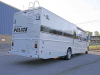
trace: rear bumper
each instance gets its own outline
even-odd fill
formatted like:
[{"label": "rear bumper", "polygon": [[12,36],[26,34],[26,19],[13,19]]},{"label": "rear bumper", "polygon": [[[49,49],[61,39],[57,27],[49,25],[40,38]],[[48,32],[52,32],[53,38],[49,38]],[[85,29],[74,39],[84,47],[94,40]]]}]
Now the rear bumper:
[{"label": "rear bumper", "polygon": [[8,51],[8,53],[18,55],[28,57],[35,58],[39,58],[39,56],[37,55],[29,54],[17,52],[12,51]]}]

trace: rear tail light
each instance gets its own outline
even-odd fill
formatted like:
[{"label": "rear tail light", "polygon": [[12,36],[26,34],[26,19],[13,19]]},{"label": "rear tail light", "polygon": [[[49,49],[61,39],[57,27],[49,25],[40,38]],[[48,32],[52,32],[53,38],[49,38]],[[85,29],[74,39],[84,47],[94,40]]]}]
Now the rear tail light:
[{"label": "rear tail light", "polygon": [[35,41],[35,48],[37,48],[38,42],[39,41]]},{"label": "rear tail light", "polygon": [[31,54],[30,57],[32,57]]},{"label": "rear tail light", "polygon": [[12,42],[12,46],[14,46],[14,42]]},{"label": "rear tail light", "polygon": [[35,48],[37,48],[37,44],[35,44]]}]

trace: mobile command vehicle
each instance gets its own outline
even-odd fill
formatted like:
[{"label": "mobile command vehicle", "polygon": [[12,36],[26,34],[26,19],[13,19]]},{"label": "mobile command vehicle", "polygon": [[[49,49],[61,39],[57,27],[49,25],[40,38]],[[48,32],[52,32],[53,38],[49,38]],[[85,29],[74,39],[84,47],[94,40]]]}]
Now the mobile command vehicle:
[{"label": "mobile command vehicle", "polygon": [[14,20],[12,34],[12,42],[11,51],[7,52],[9,53],[23,56],[35,58],[41,58],[45,59],[57,57],[62,57],[63,55],[65,59],[70,59],[72,54],[80,53],[84,52],[88,53],[88,48],[87,50],[88,45],[87,38],[88,35],[87,32],[73,24],[64,19],[49,11],[42,7],[32,7],[34,8],[29,8],[28,10],[15,13],[14,16]]}]

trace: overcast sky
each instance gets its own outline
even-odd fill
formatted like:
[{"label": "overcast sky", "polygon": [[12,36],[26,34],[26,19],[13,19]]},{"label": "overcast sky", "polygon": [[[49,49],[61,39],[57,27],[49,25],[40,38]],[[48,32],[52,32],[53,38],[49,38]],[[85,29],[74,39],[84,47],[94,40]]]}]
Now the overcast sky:
[{"label": "overcast sky", "polygon": [[[90,32],[99,31],[100,33],[100,0],[38,0],[39,3],[41,7],[43,7],[54,13],[67,20],[70,21],[70,22],[75,24],[83,29],[87,31],[92,31]],[[28,9],[29,2],[33,2],[33,4],[35,0],[0,0],[2,1],[13,6],[22,10],[23,10],[23,4],[24,6],[24,10]]]}]

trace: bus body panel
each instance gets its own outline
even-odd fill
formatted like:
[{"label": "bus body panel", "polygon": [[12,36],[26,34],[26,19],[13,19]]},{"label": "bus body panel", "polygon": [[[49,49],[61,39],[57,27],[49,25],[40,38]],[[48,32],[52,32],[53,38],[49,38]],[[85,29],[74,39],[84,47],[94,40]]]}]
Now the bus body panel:
[{"label": "bus body panel", "polygon": [[[45,57],[48,58],[57,57],[66,55],[67,53],[67,49],[70,47],[72,50],[72,54],[80,53],[83,52],[87,51],[87,48],[88,46],[86,38],[87,34],[85,31],[79,28],[75,25],[58,16],[51,12],[43,8],[42,7],[41,14],[41,25],[40,29],[41,27],[40,34],[40,41],[44,43],[39,45],[43,45],[44,44],[43,48],[41,49],[46,52]],[[76,33],[74,37],[74,32]],[[63,32],[62,33],[62,34],[59,33]],[[65,32],[66,34],[66,35],[64,34]]]},{"label": "bus body panel", "polygon": [[[17,13],[14,16],[14,20],[15,18],[16,22],[17,23],[13,24],[12,42],[12,45],[14,42],[14,46],[11,47],[11,51],[8,51],[13,54],[19,55],[36,58],[42,58],[44,59],[57,57],[64,56],[67,54],[68,47],[69,48],[72,50],[72,54],[80,53],[83,52],[87,51],[88,43],[86,39],[87,35],[87,33],[83,30],[75,25],[62,18],[51,12],[42,7],[40,7],[40,8],[36,10],[26,11],[21,12]],[[33,15],[33,18],[29,18],[32,17]]]},{"label": "bus body panel", "polygon": [[13,54],[25,56],[32,57],[39,57],[39,37],[40,37],[39,35],[40,31],[39,33],[40,27],[40,20],[36,20],[37,15],[40,13],[40,10],[37,11],[37,10],[32,11],[34,10],[30,11],[27,11],[23,12],[15,13],[14,17],[15,23],[13,24],[12,39],[12,43],[13,45],[11,47],[11,51],[8,51]]}]

